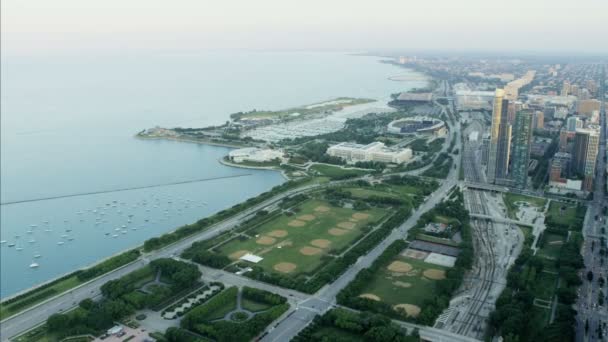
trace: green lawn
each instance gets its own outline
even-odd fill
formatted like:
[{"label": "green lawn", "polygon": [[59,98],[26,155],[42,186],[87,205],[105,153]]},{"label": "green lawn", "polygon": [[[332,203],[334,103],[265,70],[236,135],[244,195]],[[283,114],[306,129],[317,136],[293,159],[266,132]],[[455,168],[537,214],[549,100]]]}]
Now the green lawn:
[{"label": "green lawn", "polygon": [[541,198],[532,197],[518,194],[508,193],[503,193],[503,200],[505,204],[510,218],[516,218],[516,214],[519,209],[515,202],[524,202],[531,206],[539,208],[543,208],[546,204],[546,200]]},{"label": "green lawn", "polygon": [[552,201],[549,206],[547,215],[551,215],[555,221],[559,222],[565,225],[573,224],[577,222],[576,211],[576,204],[568,204],[556,201]]},{"label": "green lawn", "polygon": [[[237,305],[237,291],[233,290],[234,288],[230,288],[223,291],[235,292],[234,294],[229,302],[208,313],[204,317],[206,321],[211,321],[224,318],[228,313],[236,309]],[[203,306],[211,302],[207,302],[203,304]],[[216,299],[218,298],[213,298]]]},{"label": "green lawn", "polygon": [[[363,228],[378,221],[387,214],[387,210],[376,208],[358,212],[352,209],[333,207],[327,202],[319,199],[312,199],[300,204],[296,209],[298,214],[291,216],[283,214],[245,233],[252,237],[244,240],[235,238],[215,249],[219,252],[236,260],[239,256],[235,253],[245,251],[264,257],[257,265],[274,272],[275,265],[282,263],[290,263],[298,266],[288,274],[306,273],[313,272],[323,263],[321,259],[323,255],[334,253],[351,245],[363,235]],[[305,247],[312,248],[318,248],[318,254],[312,255],[304,255],[300,250]],[[329,240],[329,246],[321,247],[311,244],[313,240]],[[360,219],[355,223],[352,219],[355,213],[370,215],[365,219]],[[335,231],[330,233],[330,229],[341,226],[348,225],[352,228],[339,228],[338,232],[344,235],[333,235]],[[276,233],[287,234],[283,237]],[[326,211],[318,211],[322,208]]]},{"label": "green lawn", "polygon": [[544,232],[543,237],[543,241],[542,248],[537,251],[537,255],[548,258],[553,259],[557,259],[562,247],[566,240],[564,236]]},{"label": "green lawn", "polygon": [[315,164],[310,167],[310,170],[313,170],[317,172],[322,176],[326,176],[331,178],[353,176],[351,177],[361,176],[370,173],[371,171],[362,170],[358,169],[344,169],[338,166],[327,165],[323,164]]},{"label": "green lawn", "polygon": [[56,283],[46,288],[32,291],[26,296],[14,302],[7,305],[0,305],[0,319],[4,319],[33,306],[44,301],[45,300],[62,293],[83,283],[75,276],[71,276]]},{"label": "green lawn", "polygon": [[413,196],[421,196],[423,195],[421,190],[415,187],[407,185],[390,185],[383,184],[379,185],[376,185],[372,187],[365,187],[361,188],[355,187],[345,187],[344,190],[350,192],[354,197],[359,198],[366,199],[372,196],[391,197],[400,199],[405,200],[411,200]]},{"label": "green lawn", "polygon": [[[416,305],[422,308],[424,301],[435,297],[435,288],[436,280],[432,280],[422,275],[422,272],[428,269],[447,270],[447,268],[437,265],[426,263],[420,260],[406,257],[399,255],[381,268],[368,285],[362,290],[362,294],[367,293],[373,294],[380,297],[381,301],[385,302],[391,305],[402,304],[411,304]],[[410,275],[394,273],[386,268],[394,261],[401,261],[410,264],[413,268]],[[408,283],[411,287],[403,287],[404,283]]]},{"label": "green lawn", "polygon": [[242,298],[241,303],[242,308],[253,312],[261,311],[269,309],[272,306],[267,304],[251,300],[250,299]]},{"label": "green lawn", "polygon": [[[537,280],[535,286],[534,296],[537,298],[549,301],[552,299],[555,293],[557,282],[557,276],[559,275],[545,272],[541,272],[537,277]],[[547,271],[553,272],[553,270],[549,270]]]}]

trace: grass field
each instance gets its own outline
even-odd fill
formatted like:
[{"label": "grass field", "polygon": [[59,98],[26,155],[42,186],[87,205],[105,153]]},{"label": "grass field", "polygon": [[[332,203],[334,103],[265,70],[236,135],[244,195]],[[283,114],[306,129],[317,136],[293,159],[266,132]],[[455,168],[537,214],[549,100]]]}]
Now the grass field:
[{"label": "grass field", "polygon": [[551,215],[554,219],[554,220],[564,224],[564,225],[568,225],[573,224],[577,222],[576,213],[576,204],[569,204],[553,201],[552,201],[549,206],[547,215]]},{"label": "grass field", "polygon": [[[436,279],[441,279],[447,268],[437,265],[425,263],[421,260],[406,257],[399,255],[381,268],[370,283],[363,289],[361,295],[373,299],[379,300],[393,306],[403,304],[407,304],[412,305],[411,310],[411,315],[416,316],[426,300],[431,299],[435,296],[435,289]],[[428,270],[434,270],[430,275]]]},{"label": "grass field", "polygon": [[60,294],[83,283],[74,275],[58,282],[46,288],[36,291],[32,291],[26,296],[9,304],[0,306],[0,320],[8,317],[35,305],[56,295]]},{"label": "grass field", "polygon": [[262,303],[245,298],[242,298],[241,302],[242,308],[250,311],[255,312],[262,311],[270,308],[273,306],[265,303]]},{"label": "grass field", "polygon": [[541,198],[532,197],[518,194],[508,193],[503,193],[503,199],[505,204],[510,218],[516,218],[516,214],[519,209],[515,202],[524,202],[531,206],[539,208],[543,208],[546,204],[546,200]]},{"label": "grass field", "polygon": [[338,166],[327,165],[323,164],[315,164],[310,167],[310,170],[313,170],[317,172],[322,176],[326,176],[332,178],[349,177],[349,176],[353,177],[360,176],[370,173],[371,171],[362,170],[358,169],[344,169]]},{"label": "grass field", "polygon": [[312,199],[300,204],[296,209],[298,214],[290,216],[282,214],[267,222],[246,232],[247,238],[235,238],[214,249],[218,252],[236,260],[246,253],[252,253],[265,258],[256,265],[262,267],[269,271],[292,274],[312,272],[321,265],[323,256],[342,250],[350,245],[364,234],[363,228],[378,221],[387,214],[387,210],[375,208],[359,212],[351,209],[334,207],[324,200]]},{"label": "grass field", "polygon": [[372,187],[358,188],[360,187],[345,187],[343,190],[350,191],[353,196],[361,198],[367,198],[371,196],[377,196],[401,198],[405,196],[423,195],[422,194],[421,190],[415,187],[406,185],[390,185],[383,184],[379,185],[376,185]]},{"label": "grass field", "polygon": [[548,258],[553,259],[557,259],[563,244],[565,243],[566,239],[565,237],[560,235],[548,233],[544,233],[542,238],[543,238],[542,248],[537,251],[537,255]]}]

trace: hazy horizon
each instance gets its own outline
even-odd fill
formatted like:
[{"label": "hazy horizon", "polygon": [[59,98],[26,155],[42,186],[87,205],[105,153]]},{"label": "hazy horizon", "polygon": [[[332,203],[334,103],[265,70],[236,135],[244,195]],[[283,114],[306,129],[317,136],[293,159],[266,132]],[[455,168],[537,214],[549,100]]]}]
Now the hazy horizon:
[{"label": "hazy horizon", "polygon": [[217,50],[236,49],[259,50],[341,50],[358,51],[381,50],[485,51],[515,54],[519,52],[538,54],[601,55],[608,53],[608,46],[602,43],[602,37],[608,36],[608,27],[602,24],[608,11],[608,2],[596,0],[582,0],[577,2],[548,0],[496,2],[477,0],[458,1],[434,0],[413,3],[393,0],[382,0],[372,3],[355,3],[351,1],[339,0],[326,3],[316,0],[305,2],[273,0],[218,2],[183,0],[170,2],[135,0],[110,0],[102,2],[87,2],[71,0],[58,0],[51,2],[36,0],[29,1],[5,0],[2,4],[2,54],[35,54],[137,50]]}]

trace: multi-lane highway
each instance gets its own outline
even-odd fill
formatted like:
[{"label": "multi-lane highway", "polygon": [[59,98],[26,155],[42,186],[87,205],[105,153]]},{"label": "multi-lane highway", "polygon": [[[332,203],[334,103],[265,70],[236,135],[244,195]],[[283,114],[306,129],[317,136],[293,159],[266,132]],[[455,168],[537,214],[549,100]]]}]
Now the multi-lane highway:
[{"label": "multi-lane highway", "polygon": [[61,294],[0,322],[0,340],[5,341],[18,334],[42,323],[53,313],[64,312],[74,307],[83,299],[95,297],[100,295],[100,287],[108,281],[119,278],[142,267],[150,260],[168,257],[179,254],[194,242],[211,238],[231,229],[245,220],[251,215],[262,209],[280,201],[284,198],[300,193],[309,191],[325,185],[313,184],[284,192],[219,223],[200,233],[179,241],[162,249],[146,254],[139,259],[122,267],[84,284],[66,293]]},{"label": "multi-lane highway", "polygon": [[[577,341],[608,341],[608,331],[606,325],[608,321],[608,302],[607,291],[608,285],[600,286],[600,277],[606,280],[608,276],[608,268],[605,261],[605,256],[600,255],[601,247],[606,248],[606,222],[608,218],[603,213],[604,206],[608,206],[606,199],[606,180],[605,176],[606,164],[606,133],[607,125],[606,121],[605,84],[605,73],[603,73],[600,82],[599,97],[602,102],[600,114],[600,142],[598,152],[594,185],[593,201],[590,202],[584,224],[583,232],[585,239],[582,251],[585,264],[585,268],[581,275],[584,284],[579,288],[579,297],[576,305],[578,310],[576,335]],[[590,282],[587,278],[588,271],[593,273],[593,278]],[[599,306],[600,296],[604,296],[604,304]]]}]

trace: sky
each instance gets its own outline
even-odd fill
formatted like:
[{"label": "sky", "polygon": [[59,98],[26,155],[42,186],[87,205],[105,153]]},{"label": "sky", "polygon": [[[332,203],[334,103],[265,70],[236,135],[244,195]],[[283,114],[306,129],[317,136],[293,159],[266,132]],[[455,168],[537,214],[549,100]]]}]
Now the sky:
[{"label": "sky", "polygon": [[1,17],[2,53],[24,54],[57,53],[73,51],[110,51],[130,49],[181,50],[232,49],[281,50],[371,50],[375,49],[434,50],[471,50],[593,53],[608,54],[608,1],[601,0],[323,0],[41,0],[1,0]]}]

